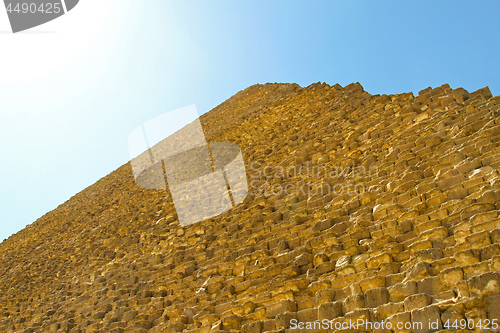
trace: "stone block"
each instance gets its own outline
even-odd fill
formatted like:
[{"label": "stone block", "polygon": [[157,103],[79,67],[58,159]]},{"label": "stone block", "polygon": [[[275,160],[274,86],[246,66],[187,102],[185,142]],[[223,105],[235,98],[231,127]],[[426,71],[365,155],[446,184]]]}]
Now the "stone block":
[{"label": "stone block", "polygon": [[461,251],[454,254],[455,262],[456,260],[457,265],[462,266],[471,265],[479,262],[479,259],[475,253],[471,250],[463,250],[465,251]]},{"label": "stone block", "polygon": [[420,280],[426,277],[430,276],[430,264],[426,262],[419,262],[408,271],[407,276],[408,279],[416,280]]},{"label": "stone block", "polygon": [[483,97],[486,100],[490,99],[492,96],[492,94],[488,86],[486,86],[471,93],[470,94],[470,99],[473,99],[479,96]]},{"label": "stone block", "polygon": [[491,259],[496,256],[500,255],[500,245],[498,244],[492,244],[481,249],[481,261],[485,261]]},{"label": "stone block", "polygon": [[365,306],[368,308],[375,308],[379,306],[380,305],[387,303],[389,300],[389,295],[386,287],[380,287],[378,288],[370,289],[365,292]]},{"label": "stone block", "polygon": [[294,312],[286,312],[284,313],[278,314],[275,319],[275,323],[277,331],[278,330],[286,329],[290,328],[290,321],[293,319],[297,320],[297,314]]},{"label": "stone block", "polygon": [[298,311],[297,312],[297,319],[301,322],[307,322],[316,321],[318,318],[318,309],[316,308],[308,308],[310,309],[306,309]]},{"label": "stone block", "polygon": [[329,302],[321,304],[318,309],[318,320],[322,320],[324,319],[331,320],[336,318],[342,316],[343,312],[342,311],[342,303],[341,301],[338,301],[334,302]]},{"label": "stone block", "polygon": [[491,320],[500,318],[500,295],[493,295],[486,298],[488,306],[487,308],[488,312],[488,318]]},{"label": "stone block", "polygon": [[475,276],[468,281],[468,284],[471,296],[486,297],[500,294],[500,273],[496,272],[489,272],[491,273],[486,273],[479,276]]},{"label": "stone block", "polygon": [[366,291],[374,288],[385,287],[386,285],[386,277],[377,275],[360,281],[360,286],[363,292],[367,292]]},{"label": "stone block", "polygon": [[445,269],[441,272],[440,277],[441,282],[445,288],[453,289],[457,284],[458,282],[463,281],[464,275],[463,270],[459,267],[451,267],[446,269]]},{"label": "stone block", "polygon": [[437,276],[431,276],[418,281],[417,285],[418,293],[421,293],[429,295],[435,295],[440,293],[444,291],[444,287],[441,282],[441,279]]},{"label": "stone block", "polygon": [[344,300],[342,304],[343,306],[343,313],[347,313],[358,309],[365,308],[365,300],[364,295],[363,293],[359,293],[354,295],[349,296]]},{"label": "stone block", "polygon": [[131,321],[137,316],[138,312],[137,310],[130,310],[128,311],[127,311],[123,314],[122,321],[128,322]]},{"label": "stone block", "polygon": [[402,301],[407,297],[410,295],[415,294],[418,292],[417,286],[417,282],[411,280],[406,282],[402,283],[401,282],[389,287],[388,290],[389,296],[389,300],[392,302],[397,302]]},{"label": "stone block", "polygon": [[459,323],[461,319],[462,320],[466,318],[465,317],[464,313],[452,307],[453,308],[446,309],[441,315],[441,320],[442,322],[444,327],[452,328],[452,326],[454,322]]},{"label": "stone block", "polygon": [[262,322],[262,331],[265,332],[271,332],[276,330],[276,324],[275,319],[269,319]]},{"label": "stone block", "polygon": [[334,300],[335,300],[336,290],[336,289],[329,288],[327,289],[318,290],[315,294],[314,301],[315,307],[317,307],[324,303],[330,302]]},{"label": "stone block", "polygon": [[242,325],[241,329],[243,333],[262,333],[263,325],[261,321],[256,321]]},{"label": "stone block", "polygon": [[425,333],[434,332],[438,331],[442,329],[442,324],[441,320],[440,311],[438,307],[434,305],[429,306],[422,308],[416,309],[411,311],[411,321],[414,323],[421,323],[421,328],[412,329],[414,333]]},{"label": "stone block", "polygon": [[297,309],[297,304],[293,301],[289,300],[285,300],[279,302],[268,305],[266,308],[265,314],[267,318],[275,318],[278,314],[288,312],[295,312]]},{"label": "stone block", "polygon": [[314,232],[320,232],[325,230],[328,229],[333,226],[334,222],[333,223],[333,219],[326,219],[315,223],[312,228]]},{"label": "stone block", "polygon": [[463,104],[465,100],[467,100],[470,96],[468,92],[468,91],[463,88],[458,88],[454,90],[453,91],[453,96],[456,102],[460,104]]},{"label": "stone block", "polygon": [[488,262],[482,262],[468,266],[466,266],[462,267],[462,268],[464,272],[464,280],[468,280],[474,277],[482,274],[487,273],[490,271],[490,267]]},{"label": "stone block", "polygon": [[392,331],[396,333],[411,332],[412,327],[411,324],[412,324],[411,319],[411,314],[412,313],[404,311],[406,312],[402,312],[394,314],[390,316],[385,321],[391,324],[386,326],[391,327]]},{"label": "stone block", "polygon": [[391,255],[390,255],[386,253],[382,253],[369,259],[367,263],[367,267],[370,268],[377,267],[383,263],[389,263],[393,261]]},{"label": "stone block", "polygon": [[484,232],[480,232],[474,233],[466,237],[465,240],[468,244],[470,249],[479,249],[487,246],[491,244],[491,240],[488,232],[486,231],[482,231]]},{"label": "stone block", "polygon": [[294,261],[295,265],[299,266],[299,267],[307,265],[313,262],[313,255],[309,253],[303,253],[296,257]]}]

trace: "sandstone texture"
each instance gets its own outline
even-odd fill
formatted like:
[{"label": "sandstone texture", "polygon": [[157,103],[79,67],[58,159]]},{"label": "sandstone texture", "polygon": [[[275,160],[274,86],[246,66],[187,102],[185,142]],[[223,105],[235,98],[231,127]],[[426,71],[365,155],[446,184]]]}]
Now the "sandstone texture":
[{"label": "sandstone texture", "polygon": [[[130,164],[124,165],[0,244],[0,332],[333,332],[480,332],[480,327],[451,328],[446,323],[490,323],[490,333],[493,321],[500,321],[500,97],[493,97],[487,87],[471,93],[462,88],[451,89],[449,85],[424,89],[418,94],[370,95],[356,82],[345,87],[317,83],[304,88],[294,84],[255,85],[243,90],[200,118],[208,141],[236,143],[243,151],[250,193],[238,207],[203,222],[180,227],[169,190],[145,190],[135,184]],[[391,322],[392,328],[340,327],[348,321]],[[292,323],[311,323],[325,320],[338,328],[298,329]],[[396,323],[424,323],[422,328],[396,328]]]}]

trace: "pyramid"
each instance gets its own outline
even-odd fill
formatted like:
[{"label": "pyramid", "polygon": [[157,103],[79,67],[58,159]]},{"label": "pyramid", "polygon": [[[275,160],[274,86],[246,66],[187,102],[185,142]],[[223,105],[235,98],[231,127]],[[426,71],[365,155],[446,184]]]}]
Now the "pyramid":
[{"label": "pyramid", "polygon": [[201,222],[181,227],[169,190],[141,189],[135,182],[130,163],[122,166],[0,244],[0,332],[422,332],[449,332],[496,331],[500,314],[500,96],[493,97],[488,87],[470,93],[463,88],[451,89],[449,85],[424,89],[416,97],[411,93],[371,96],[358,82],[344,86],[317,83],[304,88],[294,84],[258,84],[241,91],[200,118],[207,141],[235,143],[241,148],[246,167],[249,193],[237,207]]}]

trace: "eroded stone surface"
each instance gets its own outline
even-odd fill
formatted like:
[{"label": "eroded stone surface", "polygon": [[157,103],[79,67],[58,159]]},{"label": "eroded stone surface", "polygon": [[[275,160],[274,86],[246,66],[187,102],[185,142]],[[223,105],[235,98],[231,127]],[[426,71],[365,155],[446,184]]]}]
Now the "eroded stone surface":
[{"label": "eroded stone surface", "polygon": [[[358,83],[343,87],[317,83],[305,88],[292,84],[270,84],[248,87],[200,118],[208,141],[233,142],[242,148],[252,192],[238,207],[215,218],[185,227],[180,227],[169,192],[142,189],[136,186],[128,163],[0,244],[0,331],[5,332],[270,332],[291,332],[291,320],[310,321],[328,319],[334,324],[357,319],[396,322],[433,320],[440,330],[448,319],[498,319],[500,290],[500,174],[500,97],[493,97],[487,87],[471,93],[461,88],[453,90],[447,85],[422,90],[416,98],[413,94],[369,95]],[[275,191],[288,185],[289,193]]]}]

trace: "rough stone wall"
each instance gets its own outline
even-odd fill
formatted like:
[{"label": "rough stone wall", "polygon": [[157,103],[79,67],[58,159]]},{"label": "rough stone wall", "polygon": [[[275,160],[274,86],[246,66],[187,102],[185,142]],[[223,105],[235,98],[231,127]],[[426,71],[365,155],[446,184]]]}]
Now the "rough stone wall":
[{"label": "rough stone wall", "polygon": [[[417,332],[458,330],[443,327],[445,323],[463,319],[500,320],[500,97],[492,97],[487,87],[470,94],[462,88],[452,90],[448,85],[422,90],[416,98],[413,94],[369,95],[358,83],[343,87],[316,83],[304,89],[294,84],[270,84],[248,87],[200,118],[208,140],[238,143],[244,153],[251,193],[240,206],[213,219],[181,228],[168,191],[143,190],[135,185],[129,163],[121,167],[0,244],[0,332],[327,332],[333,329],[299,330],[290,326],[295,321],[304,323],[327,319],[332,326],[363,318],[371,322],[423,323],[423,329],[395,329],[345,328],[338,332]],[[427,328],[429,320],[438,327]]]}]

